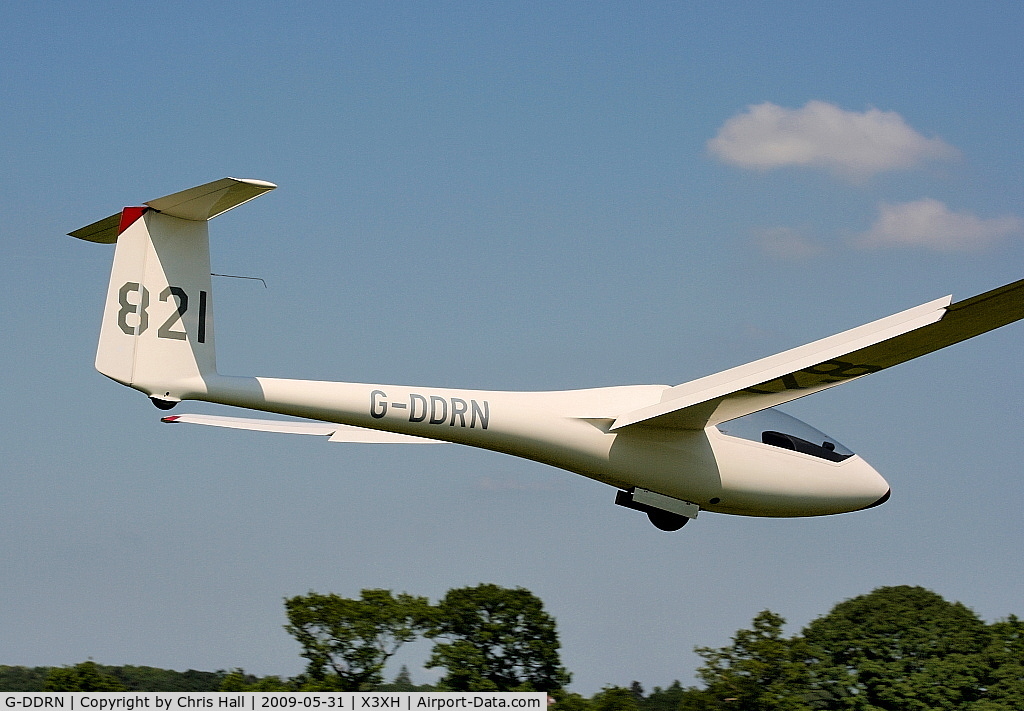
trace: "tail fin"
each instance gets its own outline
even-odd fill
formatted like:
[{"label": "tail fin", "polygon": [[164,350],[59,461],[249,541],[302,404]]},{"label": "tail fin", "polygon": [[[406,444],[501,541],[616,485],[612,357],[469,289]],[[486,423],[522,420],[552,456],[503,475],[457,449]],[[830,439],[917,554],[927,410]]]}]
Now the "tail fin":
[{"label": "tail fin", "polygon": [[95,365],[100,373],[149,395],[157,406],[167,409],[182,399],[200,397],[207,393],[206,376],[216,375],[208,230],[208,220],[277,187],[264,181],[226,178],[145,203],[146,207],[133,207],[69,234],[90,241],[116,244]]}]

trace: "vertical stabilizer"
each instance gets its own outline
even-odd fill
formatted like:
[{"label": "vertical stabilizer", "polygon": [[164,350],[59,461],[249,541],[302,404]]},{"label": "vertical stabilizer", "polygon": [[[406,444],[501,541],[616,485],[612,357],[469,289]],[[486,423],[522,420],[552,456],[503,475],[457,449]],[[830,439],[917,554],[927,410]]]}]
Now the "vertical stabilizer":
[{"label": "vertical stabilizer", "polygon": [[265,181],[225,178],[147,202],[144,207],[132,207],[69,234],[74,237],[104,244],[116,243],[114,260],[107,292],[95,368],[112,379],[148,394],[158,406],[168,408],[183,399],[206,395],[208,381],[216,374],[208,229],[208,220],[277,187]]},{"label": "vertical stabilizer", "polygon": [[131,222],[118,236],[110,282],[108,287],[96,361],[97,370],[110,378],[144,392],[154,398],[170,403],[207,392],[203,376],[216,374],[213,331],[212,296],[207,222],[182,219],[144,208],[125,208],[120,225]]}]

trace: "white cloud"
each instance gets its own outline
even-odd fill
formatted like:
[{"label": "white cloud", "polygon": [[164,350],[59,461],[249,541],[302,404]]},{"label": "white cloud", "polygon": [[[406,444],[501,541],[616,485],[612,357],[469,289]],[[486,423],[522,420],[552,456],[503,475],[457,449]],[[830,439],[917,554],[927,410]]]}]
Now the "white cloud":
[{"label": "white cloud", "polygon": [[825,168],[837,174],[862,178],[879,172],[911,168],[928,159],[948,159],[957,155],[957,151],[939,138],[927,138],[910,127],[898,113],[870,109],[861,113],[845,110],[823,101],[809,101],[802,109],[788,109],[768,102],[748,107],[746,111],[729,119],[708,143],[708,150],[723,161],[740,167],[764,170],[788,166]]},{"label": "white cloud", "polygon": [[881,203],[879,210],[879,215],[872,227],[855,241],[862,247],[914,246],[943,251],[969,251],[987,248],[999,240],[1024,230],[1024,221],[1015,216],[1008,216],[986,219],[964,212],[953,212],[943,203],[934,199],[927,198],[911,202],[898,204]]}]

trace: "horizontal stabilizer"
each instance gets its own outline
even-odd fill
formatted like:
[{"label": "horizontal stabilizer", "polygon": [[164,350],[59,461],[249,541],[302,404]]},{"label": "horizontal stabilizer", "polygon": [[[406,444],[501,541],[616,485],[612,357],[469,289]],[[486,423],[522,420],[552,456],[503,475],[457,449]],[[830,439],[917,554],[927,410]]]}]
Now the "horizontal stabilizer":
[{"label": "horizontal stabilizer", "polygon": [[951,305],[949,296],[822,340],[668,389],[659,403],[620,415],[612,426],[613,430],[633,425],[685,429],[699,429],[784,403],[910,360],[1024,318],[1024,279]]},{"label": "horizontal stabilizer", "polygon": [[184,423],[277,433],[329,436],[329,442],[374,443],[443,443],[437,440],[340,424],[278,420],[253,419],[195,414],[181,414],[162,418],[161,421],[167,423]]},{"label": "horizontal stabilizer", "polygon": [[115,243],[121,231],[120,228],[122,213],[115,214],[84,227],[69,233],[69,236],[75,237],[83,240],[103,244],[111,244]]},{"label": "horizontal stabilizer", "polygon": [[[273,183],[252,179],[240,179],[228,177],[143,203],[149,208],[168,215],[191,221],[206,221],[276,188]],[[83,240],[112,245],[127,225],[122,225],[122,213],[117,213],[68,234]]]},{"label": "horizontal stabilizer", "polygon": [[186,220],[199,221],[209,220],[276,188],[275,184],[264,181],[251,179],[238,179],[229,177],[146,202],[149,207],[163,213]]}]

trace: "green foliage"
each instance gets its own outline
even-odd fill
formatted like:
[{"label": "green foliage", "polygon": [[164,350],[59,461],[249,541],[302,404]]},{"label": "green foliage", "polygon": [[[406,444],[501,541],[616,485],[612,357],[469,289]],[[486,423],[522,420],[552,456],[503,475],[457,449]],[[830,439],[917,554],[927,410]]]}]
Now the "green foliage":
[{"label": "green foliage", "polygon": [[23,692],[42,691],[47,677],[51,669],[50,667],[32,667],[0,665],[0,691],[10,691]]},{"label": "green foliage", "polygon": [[814,675],[813,685],[817,695],[816,708],[876,711],[936,711],[948,709],[962,709],[984,697],[982,682],[988,670],[984,654],[992,635],[984,623],[970,610],[959,603],[949,603],[938,595],[921,587],[899,586],[882,588],[836,605],[830,613],[811,622],[804,631]]},{"label": "green foliage", "polygon": [[127,691],[126,687],[114,676],[104,673],[99,669],[98,665],[91,661],[86,661],[71,667],[51,668],[44,685],[44,691],[64,692],[75,691],[103,692],[112,691]]},{"label": "green foliage", "polygon": [[[204,672],[193,670],[182,672],[142,666],[106,666],[89,662],[95,672],[101,675],[114,678],[128,691],[214,691],[218,689],[224,676],[224,672]],[[49,676],[56,671],[55,684],[60,677],[65,679],[62,683],[75,683],[65,668],[43,667],[8,667],[0,666],[0,691],[43,691]]]},{"label": "green foliage", "polygon": [[246,674],[243,669],[237,668],[224,676],[218,691],[229,692],[272,692],[295,691],[294,686],[282,680],[277,676],[271,676],[259,678]]},{"label": "green foliage", "polygon": [[636,694],[632,689],[616,686],[606,686],[592,698],[591,703],[592,711],[641,711]]},{"label": "green foliage", "polygon": [[648,696],[639,700],[641,711],[678,711],[683,700],[692,692],[684,689],[677,679],[669,687],[662,689],[656,686]]},{"label": "green foliage", "polygon": [[753,629],[736,632],[732,645],[721,649],[697,648],[706,663],[697,671],[706,688],[685,690],[676,711],[711,711],[740,708],[752,711],[767,709],[847,711],[1007,711],[1024,709],[1024,625],[1014,617],[988,626],[961,603],[952,603],[921,587],[899,586],[882,588],[836,605],[831,612],[811,622],[799,637],[786,638],[781,635],[782,618],[766,610],[755,617]]},{"label": "green foliage", "polygon": [[440,689],[456,691],[552,691],[570,682],[570,674],[560,665],[559,646],[554,619],[544,611],[542,601],[525,588],[505,588],[492,584],[450,590],[435,608],[433,623],[425,636],[432,638],[446,638],[448,642],[436,642],[426,668],[442,667],[448,671],[439,684]]},{"label": "green foliage", "polygon": [[706,685],[700,699],[691,700],[691,707],[705,709],[731,709],[740,708],[750,711],[809,711],[810,707],[807,703],[808,673],[801,657],[802,640],[782,637],[782,629],[785,619],[765,609],[753,619],[753,629],[738,630],[731,645],[718,649],[703,647],[695,649],[705,662],[696,674]]},{"label": "green foliage", "polygon": [[551,707],[551,711],[591,711],[591,702],[580,694],[573,692],[568,692],[563,689],[549,691],[549,695],[555,700],[555,704]]},{"label": "green foliage", "polygon": [[102,666],[98,669],[115,677],[130,691],[170,691],[174,692],[197,691],[212,691],[217,690],[224,676],[224,672],[206,672],[191,670],[181,672],[144,666]]},{"label": "green foliage", "polygon": [[225,676],[218,690],[224,692],[241,692],[250,690],[250,686],[252,682],[251,678],[246,675],[243,669],[237,667]]},{"label": "green foliage", "polygon": [[1024,709],[1024,621],[1010,615],[1008,619],[997,622],[990,626],[990,644],[983,653],[988,671],[984,679],[985,694],[982,700],[970,707],[970,711],[1006,711]]},{"label": "green foliage", "polygon": [[412,691],[414,688],[408,668],[406,665],[402,665],[399,673],[393,681],[391,685],[398,687],[407,687],[394,690]]},{"label": "green foliage", "polygon": [[[1024,621],[1012,616],[988,626],[961,603],[950,603],[924,588],[904,586],[882,588],[839,604],[793,637],[783,636],[784,619],[767,609],[756,616],[750,629],[738,630],[727,647],[696,649],[704,661],[697,674],[704,687],[684,687],[677,681],[646,694],[638,681],[628,687],[608,686],[589,699],[563,689],[570,676],[560,664],[554,620],[544,610],[541,601],[527,590],[485,585],[450,590],[435,607],[424,598],[367,589],[355,600],[313,593],[286,600],[290,631],[300,641],[309,664],[305,673],[287,681],[275,676],[259,678],[237,669],[231,672],[181,672],[137,666],[107,667],[88,661],[68,668],[0,666],[0,691],[266,691],[373,690],[389,691],[546,690],[555,700],[553,711],[878,711],[1021,711],[1024,707]],[[382,682],[383,666],[401,645],[421,635],[437,640],[426,666],[448,670],[439,687],[415,686],[405,666],[390,685]]]},{"label": "green foliage", "polygon": [[308,595],[295,597],[285,601],[289,624],[285,627],[302,645],[302,656],[308,660],[306,678],[302,680],[301,690],[332,690],[355,691],[372,689],[382,682],[382,672],[387,661],[405,643],[415,638],[428,624],[432,612],[427,599],[402,593],[395,597],[389,590],[367,589],[362,591],[360,599],[350,599],[331,594],[323,595],[311,591]]},{"label": "green foliage", "polygon": [[435,687],[429,684],[417,685],[413,683],[407,665],[402,665],[398,674],[392,682],[378,685],[375,690],[380,691],[409,692],[425,692],[438,691]]}]

